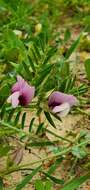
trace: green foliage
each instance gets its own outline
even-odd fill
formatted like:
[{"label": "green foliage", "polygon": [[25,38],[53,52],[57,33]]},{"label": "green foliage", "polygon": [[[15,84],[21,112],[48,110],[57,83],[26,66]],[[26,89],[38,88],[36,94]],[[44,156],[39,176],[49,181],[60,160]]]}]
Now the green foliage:
[{"label": "green foliage", "polygon": [[45,111],[46,112],[44,112],[47,119],[51,125],[55,128],[56,128],[56,127],[51,117],[50,113]]},{"label": "green foliage", "polygon": [[61,159],[57,159],[54,164],[52,164],[48,171],[49,176],[50,175],[55,172],[55,171],[61,163],[63,160],[63,158],[59,158]]},{"label": "green foliage", "polygon": [[89,81],[90,79],[90,59],[87,59],[85,62],[85,66],[86,74]]},{"label": "green foliage", "polygon": [[30,132],[31,132],[33,127],[33,125],[35,118],[32,118],[31,122],[30,120],[29,131]]},{"label": "green foliage", "polygon": [[81,35],[80,33],[80,35],[74,42],[68,50],[67,50],[65,58],[68,59],[74,51],[79,44],[80,43]]},{"label": "green foliage", "polygon": [[[77,74],[73,76],[73,69],[71,67],[71,62],[70,58],[81,42],[82,31],[76,40],[72,40],[71,32],[68,28],[61,33],[57,31],[57,25],[60,24],[60,18],[63,23],[63,14],[69,15],[69,11],[73,10],[73,16],[78,14],[80,11],[80,17],[85,24],[85,25],[89,23],[87,10],[83,16],[82,12],[86,7],[88,1],[79,0],[71,0],[67,1],[57,0],[49,1],[51,0],[39,0],[35,1],[17,0],[0,0],[0,65],[1,69],[0,84],[0,152],[0,158],[5,158],[6,167],[0,171],[0,188],[3,188],[3,178],[8,175],[16,171],[22,170],[22,171],[26,170],[26,175],[22,180],[14,189],[18,190],[22,189],[28,184],[33,182],[33,178],[37,173],[41,173],[40,179],[35,181],[35,186],[36,190],[51,190],[55,184],[59,184],[62,190],[73,190],[77,188],[90,177],[90,174],[73,179],[68,183],[59,176],[57,178],[54,174],[59,167],[64,167],[63,162],[64,160],[68,160],[68,156],[71,156],[72,163],[76,159],[80,160],[87,159],[89,152],[88,146],[90,143],[90,137],[87,132],[83,132],[73,138],[73,135],[65,137],[53,132],[58,125],[57,121],[61,123],[61,118],[56,114],[52,113],[48,105],[48,98],[51,93],[56,90],[69,94],[72,94],[81,99],[84,93],[88,92],[88,85],[81,83],[80,86],[77,82]],[[7,99],[11,93],[11,88],[13,84],[15,84],[17,75],[21,75],[29,84],[35,86],[35,98],[31,103],[31,104],[25,107],[21,106],[14,108],[7,103]],[[19,164],[23,157],[23,151],[28,151],[33,154],[32,149],[36,149],[41,150],[46,150],[51,155],[42,158],[37,155],[37,160],[34,162],[26,163],[26,165]],[[90,79],[90,61],[89,59],[85,61],[85,68],[88,79]],[[47,133],[54,136],[56,140],[49,140]],[[30,166],[41,162],[41,165],[32,169]],[[36,25],[41,23],[41,29],[36,30]],[[27,117],[29,111],[30,113],[30,120],[27,125]],[[45,168],[44,163],[48,165],[49,160],[53,162]],[[47,128],[50,125],[55,128],[50,130]],[[63,189],[62,187],[65,182]],[[26,126],[28,127],[26,131]]]},{"label": "green foliage", "polygon": [[0,189],[3,190],[4,184],[3,185],[3,180],[4,179],[0,178]]},{"label": "green foliage", "polygon": [[81,184],[82,186],[82,182],[83,184],[86,180],[90,179],[90,174],[87,174],[87,175],[76,178],[73,179],[60,190],[73,190],[77,189]]},{"label": "green foliage", "polygon": [[64,182],[64,180],[57,178],[49,174],[50,173],[43,172],[46,176],[47,177],[51,180],[56,184],[63,184]]},{"label": "green foliage", "polygon": [[22,118],[22,123],[21,124],[23,130],[25,126],[26,113],[27,112],[24,112]]},{"label": "green foliage", "polygon": [[2,145],[1,143],[0,150],[0,157],[6,156],[7,154],[10,150],[10,146],[8,145]]},{"label": "green foliage", "polygon": [[36,134],[38,134],[43,130],[44,122],[43,122],[41,123],[40,123],[37,129]]},{"label": "green foliage", "polygon": [[36,180],[35,185],[35,189],[38,190],[51,190],[52,186],[52,185],[51,181],[47,181],[44,183],[40,180]]},{"label": "green foliage", "polygon": [[79,148],[76,146],[75,145],[72,149],[72,154],[75,156],[80,159],[81,157],[81,159],[85,157],[87,154],[85,148]]},{"label": "green foliage", "polygon": [[36,141],[35,143],[35,141],[31,143],[28,143],[28,146],[33,147],[42,147],[54,145],[54,144],[58,142],[56,141],[48,141],[44,140],[44,141],[41,140],[40,142]]},{"label": "green foliage", "polygon": [[38,167],[34,169],[31,173],[32,174],[27,175],[21,182],[21,183],[17,185],[16,190],[20,190],[24,188],[32,179],[36,174],[38,171],[39,173],[39,171],[41,167],[42,166],[38,166]]}]

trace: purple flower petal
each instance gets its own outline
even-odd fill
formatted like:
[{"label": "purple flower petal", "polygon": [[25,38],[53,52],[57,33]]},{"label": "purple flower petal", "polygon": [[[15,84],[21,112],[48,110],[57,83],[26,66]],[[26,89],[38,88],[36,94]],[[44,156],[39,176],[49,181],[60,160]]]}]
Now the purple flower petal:
[{"label": "purple flower petal", "polygon": [[70,105],[68,103],[64,103],[58,106],[55,106],[52,110],[52,112],[57,113],[58,116],[63,117],[64,117],[69,113],[70,109]]},{"label": "purple flower petal", "polygon": [[23,88],[26,83],[26,82],[22,77],[18,75],[17,77],[17,81],[13,86],[11,91],[13,92],[11,93],[18,91],[19,91]]},{"label": "purple flower petal", "polygon": [[22,89],[20,91],[21,95],[19,99],[20,100],[20,104],[23,105],[27,105],[31,102],[34,97],[35,92],[35,88],[30,86],[26,83]]},{"label": "purple flower petal", "polygon": [[49,96],[48,104],[50,108],[51,106],[52,108],[66,102],[69,103],[69,104],[72,108],[73,105],[77,105],[78,103],[78,101],[75,96],[66,94],[61,92],[55,91]]}]

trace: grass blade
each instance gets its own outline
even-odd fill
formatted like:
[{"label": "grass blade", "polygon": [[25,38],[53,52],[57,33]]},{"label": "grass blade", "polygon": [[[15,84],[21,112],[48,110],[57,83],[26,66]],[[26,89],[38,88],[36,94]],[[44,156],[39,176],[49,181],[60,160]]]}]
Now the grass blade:
[{"label": "grass blade", "polygon": [[90,80],[90,59],[87,59],[85,62],[85,68],[88,80]]},{"label": "grass blade", "polygon": [[62,157],[58,159],[57,159],[53,165],[52,164],[48,171],[48,173],[50,176],[53,172],[54,173],[58,166],[60,166],[61,161],[62,163],[63,158]]},{"label": "grass blade", "polygon": [[43,180],[38,180],[38,178],[35,183],[35,189],[38,190],[46,190],[44,189],[44,185],[42,181]]},{"label": "grass blade", "polygon": [[25,178],[21,181],[22,182],[18,184],[15,190],[20,190],[24,188],[32,179],[36,174],[37,173],[38,173],[41,167],[41,164],[40,166],[34,169],[29,175],[25,176]]},{"label": "grass blade", "polygon": [[29,80],[32,80],[32,74],[29,69],[29,68],[25,62],[23,61],[22,63],[25,71],[27,75]]},{"label": "grass blade", "polygon": [[29,62],[32,69],[35,74],[35,69],[36,71],[33,61],[30,56],[28,56]]},{"label": "grass blade", "polygon": [[87,180],[90,179],[90,172],[89,174],[76,178],[76,177],[73,179],[67,184],[62,188],[59,190],[75,190],[76,189]]},{"label": "grass blade", "polygon": [[67,51],[65,58],[68,59],[77,47],[78,46],[82,35],[80,34],[78,38],[75,40],[71,46]]}]

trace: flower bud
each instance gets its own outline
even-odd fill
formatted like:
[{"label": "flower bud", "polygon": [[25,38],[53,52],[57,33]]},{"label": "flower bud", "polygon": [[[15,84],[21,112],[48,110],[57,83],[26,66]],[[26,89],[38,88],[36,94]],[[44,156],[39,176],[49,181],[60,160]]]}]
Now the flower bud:
[{"label": "flower bud", "polygon": [[13,30],[14,33],[18,38],[22,38],[22,31],[18,30]]},{"label": "flower bud", "polygon": [[35,31],[36,33],[40,33],[42,29],[42,25],[43,24],[39,23],[35,25]]}]

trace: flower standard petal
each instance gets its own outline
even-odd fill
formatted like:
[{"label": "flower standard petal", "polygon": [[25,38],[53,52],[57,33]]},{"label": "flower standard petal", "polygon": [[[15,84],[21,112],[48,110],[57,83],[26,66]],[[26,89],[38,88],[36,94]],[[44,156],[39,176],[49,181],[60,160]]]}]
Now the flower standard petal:
[{"label": "flower standard petal", "polygon": [[[20,101],[22,101],[22,104],[26,105],[29,104],[32,100],[34,98],[34,94],[35,94],[35,88],[28,85],[27,83],[25,85],[22,90],[20,90],[21,96],[23,96],[20,98]],[[21,99],[22,98],[22,100]],[[22,98],[23,97],[23,98]]]},{"label": "flower standard petal", "polygon": [[54,107],[55,106],[60,105],[61,101],[61,93],[57,91],[54,91],[49,97],[48,104],[50,107]]},{"label": "flower standard petal", "polygon": [[17,77],[17,81],[12,87],[12,91],[11,89],[12,93],[18,91],[19,91],[23,88],[26,83],[26,82],[22,77],[18,75]]},{"label": "flower standard petal", "polygon": [[13,93],[17,91],[19,91],[20,87],[19,89],[19,85],[17,81],[12,87],[11,92]]},{"label": "flower standard petal", "polygon": [[17,77],[17,81],[19,85],[19,88],[21,89],[26,85],[24,84],[28,84],[27,83],[22,77],[18,75]]},{"label": "flower standard petal", "polygon": [[49,107],[54,107],[66,102],[68,102],[72,108],[73,105],[77,105],[78,103],[78,101],[76,97],[75,96],[66,94],[58,91],[54,91],[49,97],[48,103]]}]

